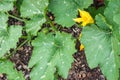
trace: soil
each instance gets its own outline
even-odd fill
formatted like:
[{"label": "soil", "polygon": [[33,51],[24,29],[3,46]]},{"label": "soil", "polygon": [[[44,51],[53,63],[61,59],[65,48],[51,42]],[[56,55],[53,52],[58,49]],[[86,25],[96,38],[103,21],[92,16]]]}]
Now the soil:
[{"label": "soil", "polygon": [[[73,56],[74,57],[74,61],[71,65],[71,69],[69,71],[67,79],[63,79],[60,75],[58,80],[106,80],[99,67],[99,66],[93,69],[90,69],[88,64],[87,63],[84,50],[80,51],[79,50],[80,43],[77,39],[76,43],[76,47],[77,51]],[[10,57],[10,59],[15,65],[14,67],[19,71],[21,70],[22,71],[24,75],[26,80],[30,80],[30,73],[31,69],[27,68],[28,64],[29,61],[32,54],[32,50],[33,48],[30,44],[26,43],[18,49],[15,54]],[[78,37],[82,30],[83,29],[79,28],[75,25],[68,29],[69,28],[62,28],[58,25],[59,30],[62,31],[72,34],[74,38]],[[9,26],[12,25],[26,25],[22,22],[17,20],[10,17],[9,18],[8,22]],[[0,74],[0,80],[7,80],[6,75],[4,74]],[[15,15],[18,14],[18,13],[15,8],[14,10],[9,12],[11,15]],[[25,39],[20,39],[17,45],[19,46],[19,45],[25,41]],[[49,16],[51,20],[54,21],[54,18],[50,12],[48,16],[48,18]],[[24,33],[23,31],[23,35],[26,35],[25,31]],[[15,51],[11,49],[11,52]]]}]

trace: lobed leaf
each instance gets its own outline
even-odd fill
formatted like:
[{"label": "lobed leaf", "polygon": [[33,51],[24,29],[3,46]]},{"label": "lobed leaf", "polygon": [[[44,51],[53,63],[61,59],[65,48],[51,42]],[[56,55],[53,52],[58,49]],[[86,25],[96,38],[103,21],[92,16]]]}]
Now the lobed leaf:
[{"label": "lobed leaf", "polygon": [[0,12],[0,22],[1,20],[0,26],[0,30],[6,30],[7,23],[8,17],[7,15],[2,12]]},{"label": "lobed leaf", "polygon": [[112,27],[112,25],[108,24],[104,16],[100,14],[98,14],[98,16],[97,14],[95,18],[96,22],[96,23],[100,29],[107,31],[113,30]]},{"label": "lobed leaf", "polygon": [[119,38],[120,34],[120,29],[119,20],[118,20],[120,16],[119,13],[120,15],[120,10],[119,12],[120,8],[120,4],[119,6],[120,0],[110,0],[108,4],[108,6],[105,10],[104,14],[108,23],[111,25],[112,25],[113,29],[113,32],[114,34],[118,39],[120,42],[120,36]]},{"label": "lobed leaf", "polygon": [[118,65],[119,60],[118,53],[120,53],[120,50],[115,50],[119,48],[120,48],[118,39],[113,35],[112,36],[111,32],[105,32],[97,27],[98,26],[92,25],[91,26],[83,28],[81,41],[82,43],[82,45],[83,43],[85,47],[85,51],[88,63],[90,67],[90,68],[94,68],[98,66],[100,66],[101,69],[103,73],[107,78],[109,80],[118,80],[118,75],[119,77],[118,73],[119,73],[118,67],[119,69],[119,63]]},{"label": "lobed leaf", "polygon": [[73,21],[74,17],[75,19],[78,13],[77,12],[80,7],[80,9],[87,8],[89,5],[90,7],[90,4],[94,1],[90,0],[50,0],[50,3],[48,7],[50,12],[51,11],[54,15],[55,17],[55,22],[62,25],[63,26],[69,27],[73,25],[74,24],[76,23]]},{"label": "lobed leaf", "polygon": [[41,0],[35,0],[37,1],[31,0],[23,0],[20,10],[21,12],[21,16],[23,17],[27,17],[31,19],[25,22],[26,24],[25,28],[26,27],[27,34],[28,33],[34,36],[35,35],[37,35],[38,30],[41,29],[42,24],[45,22],[45,16],[44,18],[45,13],[44,13],[46,8],[48,5],[48,0],[43,0],[45,1]]},{"label": "lobed leaf", "polygon": [[120,28],[120,14],[116,14],[113,18],[113,21],[117,23],[119,26]]},{"label": "lobed leaf", "polygon": [[110,0],[108,3],[108,7],[106,8],[104,12],[104,16],[100,15],[100,14],[95,17],[98,27],[97,27],[94,25],[93,25],[89,27],[84,28],[82,32],[83,36],[82,35],[81,41],[85,46],[85,51],[89,65],[92,68],[97,67],[99,65],[103,73],[107,78],[109,80],[118,80],[119,72],[120,64],[119,66],[120,58],[118,55],[120,54],[120,49],[119,51],[120,45],[120,29],[119,20],[119,16],[118,14],[120,13],[119,8],[120,10],[119,0]]},{"label": "lobed leaf", "polygon": [[0,57],[1,57],[6,53],[12,48],[16,48],[16,43],[17,43],[19,38],[22,34],[22,27],[20,26],[11,26],[11,27],[7,29],[9,29],[8,32],[4,33],[3,31],[2,34],[6,34],[8,35],[4,35],[0,37]]},{"label": "lobed leaf", "polygon": [[18,71],[13,68],[14,64],[8,60],[1,61],[0,59],[0,73],[5,73],[7,77],[8,80],[25,80],[24,75],[23,76],[22,72],[16,72]]},{"label": "lobed leaf", "polygon": [[34,15],[39,14],[44,15],[44,11],[45,9],[48,5],[48,0],[35,0],[37,1],[31,0],[23,0],[20,10],[22,18],[23,17],[30,17]]},{"label": "lobed leaf", "polygon": [[0,40],[4,34],[5,35],[6,35],[7,29],[6,27],[7,25],[8,16],[1,12],[0,13],[0,22],[1,20],[0,27],[0,38],[1,36]]},{"label": "lobed leaf", "polygon": [[26,21],[26,27],[25,25],[26,29],[26,32],[31,34],[32,35],[37,35],[38,30],[40,29],[42,25],[45,21],[45,19],[43,15],[36,15],[36,16],[31,19],[32,20]]},{"label": "lobed leaf", "polygon": [[103,15],[105,13],[103,13],[105,9],[105,6],[101,7],[100,7],[97,9],[94,7],[89,6],[87,9],[89,13],[90,13],[93,18],[95,18],[96,15],[101,14]]},{"label": "lobed leaf", "polygon": [[13,8],[14,2],[17,0],[0,0],[0,11],[4,12],[7,11],[14,9]]},{"label": "lobed leaf", "polygon": [[67,77],[69,69],[71,66],[72,61],[73,63],[73,59],[72,55],[75,51],[74,45],[75,46],[74,40],[71,39],[71,36],[65,33],[61,33],[57,32],[54,36],[52,33],[48,34],[46,34],[42,32],[40,33],[39,33],[37,38],[32,42],[33,47],[34,47],[32,56],[30,60],[29,65],[30,69],[32,66],[33,68],[30,75],[32,80],[54,80],[54,76],[55,72],[58,72],[58,74],[65,78]]},{"label": "lobed leaf", "polygon": [[0,13],[0,18],[1,22],[0,27],[0,57],[1,57],[11,49],[9,48],[15,48],[16,46],[16,44],[19,38],[22,34],[21,31],[22,33],[22,27],[20,26],[9,26],[11,27],[7,28],[7,23],[6,23],[8,19],[8,16],[6,14],[2,13]]}]

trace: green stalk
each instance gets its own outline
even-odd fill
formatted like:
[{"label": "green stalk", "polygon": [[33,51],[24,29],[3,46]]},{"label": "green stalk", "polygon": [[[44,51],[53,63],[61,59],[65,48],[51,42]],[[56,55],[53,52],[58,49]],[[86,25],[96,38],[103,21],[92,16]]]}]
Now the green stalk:
[{"label": "green stalk", "polygon": [[1,60],[4,60],[8,58],[13,54],[16,53],[17,50],[25,44],[28,40],[26,40],[16,48],[12,53],[8,53],[8,55],[4,57],[1,58]]},{"label": "green stalk", "polygon": [[24,20],[19,18],[10,14],[7,12],[6,12],[8,16],[18,20],[24,22],[26,21]]},{"label": "green stalk", "polygon": [[48,16],[46,16],[47,11],[47,7],[44,12],[46,20],[47,20],[47,24],[48,22],[52,28],[53,31],[57,31],[57,29],[50,19],[49,20]]}]

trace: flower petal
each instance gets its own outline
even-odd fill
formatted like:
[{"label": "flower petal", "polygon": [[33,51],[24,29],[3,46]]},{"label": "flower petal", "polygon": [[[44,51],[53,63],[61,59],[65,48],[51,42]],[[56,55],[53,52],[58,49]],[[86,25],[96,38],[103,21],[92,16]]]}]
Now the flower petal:
[{"label": "flower petal", "polygon": [[73,19],[74,21],[80,23],[81,21],[82,24],[80,25],[85,26],[90,23],[94,23],[94,21],[90,14],[88,12],[78,9],[80,17],[80,18]]},{"label": "flower petal", "polygon": [[83,19],[81,18],[77,18],[72,20],[74,20],[74,21],[78,23],[83,22]]},{"label": "flower petal", "polygon": [[87,25],[87,23],[86,22],[82,22],[82,24],[81,24],[83,27]]}]

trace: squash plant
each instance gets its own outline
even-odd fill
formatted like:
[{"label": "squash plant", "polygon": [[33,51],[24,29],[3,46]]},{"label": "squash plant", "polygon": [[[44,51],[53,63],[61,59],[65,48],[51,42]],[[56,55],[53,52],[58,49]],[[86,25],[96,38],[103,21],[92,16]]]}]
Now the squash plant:
[{"label": "squash plant", "polygon": [[[31,68],[30,76],[31,80],[57,80],[57,75],[59,75],[63,77],[63,78],[67,78],[68,72],[71,67],[71,63],[73,62],[73,58],[72,55],[76,52],[75,48],[75,44],[76,38],[73,37],[69,34],[64,32],[60,32],[58,28],[57,28],[55,24],[59,24],[63,27],[71,28],[70,27],[75,24],[80,27],[82,28],[82,36],[77,38],[78,39],[80,40],[82,44],[82,48],[84,48],[87,60],[90,68],[94,68],[98,66],[99,66],[105,76],[106,76],[107,80],[118,80],[119,76],[119,71],[120,49],[119,51],[120,45],[120,13],[119,8],[120,10],[120,0],[105,0],[105,6],[100,9],[94,9],[91,5],[93,2],[93,0],[0,0],[0,73],[5,73],[8,79],[9,80],[25,80],[25,79],[22,73],[13,68],[14,64],[7,58],[5,58],[6,53],[7,53],[11,54],[9,50],[13,47],[16,51],[17,50],[17,46],[16,45],[19,39],[23,37],[22,32],[23,30],[27,32],[27,39],[31,44],[33,47],[32,55],[27,68]],[[11,17],[24,22],[26,24],[22,27],[21,25],[16,25],[8,26],[7,21],[8,21],[8,17]],[[20,13],[20,17],[17,17],[8,13],[8,11],[13,10],[14,5],[15,6],[16,6]],[[47,15],[47,12],[52,12],[56,20],[52,21],[50,20]],[[42,28],[43,24],[50,24],[50,28]],[[77,15],[81,15],[78,18]],[[36,37],[33,39],[31,38]],[[89,15],[91,14],[92,16]],[[91,23],[93,24],[88,24]]]}]

